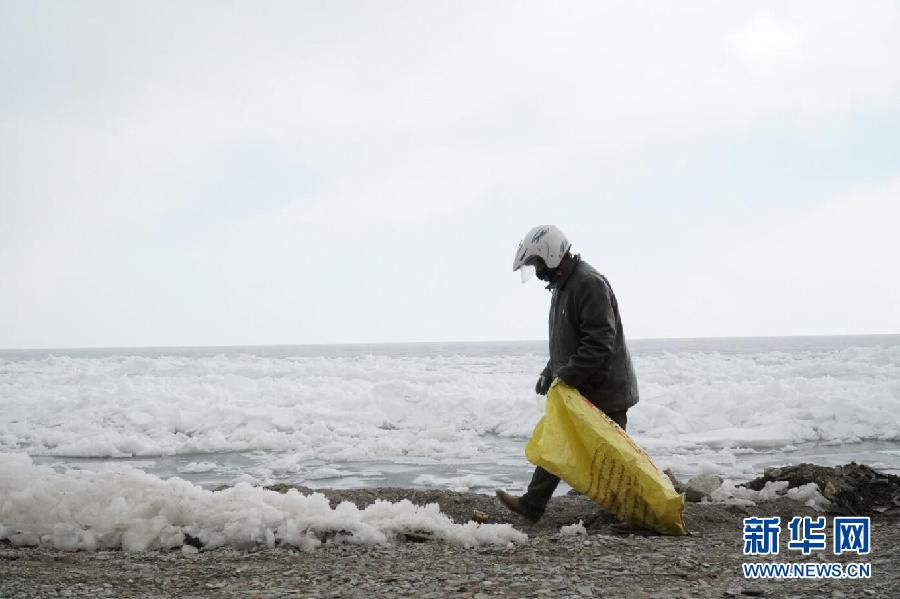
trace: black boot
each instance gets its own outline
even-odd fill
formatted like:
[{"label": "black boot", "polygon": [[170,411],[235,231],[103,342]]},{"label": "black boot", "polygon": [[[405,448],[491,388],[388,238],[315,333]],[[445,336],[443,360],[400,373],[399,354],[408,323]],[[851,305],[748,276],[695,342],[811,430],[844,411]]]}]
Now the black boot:
[{"label": "black boot", "polygon": [[530,522],[535,523],[542,517],[543,513],[528,508],[521,500],[521,498],[509,494],[502,490],[497,490],[496,494],[503,505],[511,511],[521,516]]}]

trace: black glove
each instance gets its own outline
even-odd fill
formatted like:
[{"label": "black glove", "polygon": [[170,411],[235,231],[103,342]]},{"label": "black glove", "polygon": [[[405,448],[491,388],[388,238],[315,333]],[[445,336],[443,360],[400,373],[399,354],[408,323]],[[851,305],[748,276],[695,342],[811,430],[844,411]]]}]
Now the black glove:
[{"label": "black glove", "polygon": [[550,387],[552,382],[551,378],[547,376],[541,375],[538,380],[535,386],[535,393],[539,395],[546,395]]}]

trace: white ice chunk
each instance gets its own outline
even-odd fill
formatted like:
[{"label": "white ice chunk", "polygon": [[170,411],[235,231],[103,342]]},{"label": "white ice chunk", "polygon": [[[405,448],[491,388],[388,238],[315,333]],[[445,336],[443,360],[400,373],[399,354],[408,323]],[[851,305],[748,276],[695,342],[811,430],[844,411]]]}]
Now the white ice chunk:
[{"label": "white ice chunk", "polygon": [[787,497],[819,511],[825,511],[830,507],[830,503],[821,493],[817,484],[813,482],[794,488],[788,488],[789,481],[768,481],[761,490],[755,491],[742,486],[732,480],[725,480],[719,488],[710,495],[712,502],[748,507],[762,501],[769,501],[782,497]]},{"label": "white ice chunk", "polygon": [[826,511],[832,507],[831,502],[823,496],[817,484],[813,482],[804,485],[786,490],[786,495],[791,498],[801,503],[818,511]]},{"label": "white ice chunk", "polygon": [[576,523],[571,525],[565,526],[560,527],[560,536],[569,536],[586,535],[587,531],[583,524],[583,520],[580,520]]}]

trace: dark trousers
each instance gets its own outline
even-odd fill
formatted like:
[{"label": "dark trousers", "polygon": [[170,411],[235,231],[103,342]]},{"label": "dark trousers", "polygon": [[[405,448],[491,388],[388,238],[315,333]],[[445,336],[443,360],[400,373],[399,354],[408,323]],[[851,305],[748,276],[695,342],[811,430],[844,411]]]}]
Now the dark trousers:
[{"label": "dark trousers", "polygon": [[[536,467],[532,479],[524,496],[522,496],[521,501],[529,511],[532,511],[537,514],[543,514],[547,504],[552,496],[560,481],[558,477],[540,467]],[[627,420],[627,410],[624,410],[605,414],[625,431]]]}]

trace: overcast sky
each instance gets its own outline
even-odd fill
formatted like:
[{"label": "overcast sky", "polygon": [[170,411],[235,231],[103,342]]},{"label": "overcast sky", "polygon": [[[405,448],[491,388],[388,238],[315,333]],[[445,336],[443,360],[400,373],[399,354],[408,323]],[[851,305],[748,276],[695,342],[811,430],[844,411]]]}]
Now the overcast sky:
[{"label": "overcast sky", "polygon": [[534,224],[555,224],[568,234],[577,252],[608,276],[617,294],[628,338],[900,333],[900,2],[522,2],[220,2],[53,2],[0,0],[0,348],[545,339],[549,295],[535,279],[524,285],[510,267],[518,241]]}]

